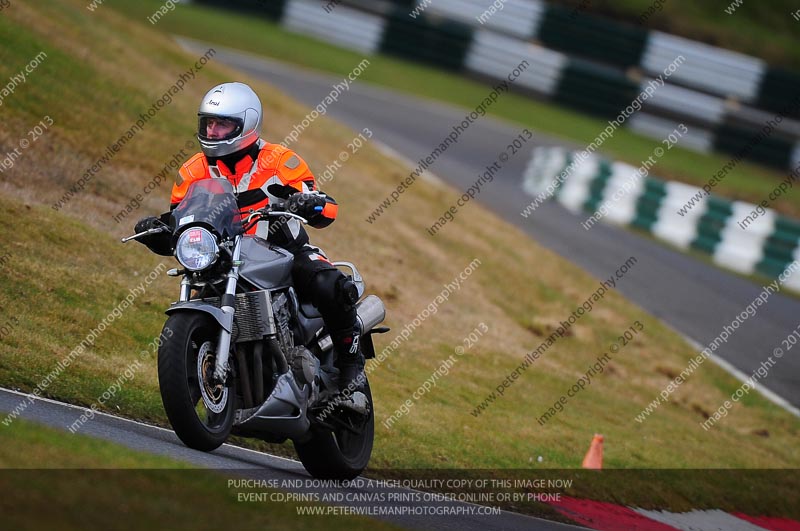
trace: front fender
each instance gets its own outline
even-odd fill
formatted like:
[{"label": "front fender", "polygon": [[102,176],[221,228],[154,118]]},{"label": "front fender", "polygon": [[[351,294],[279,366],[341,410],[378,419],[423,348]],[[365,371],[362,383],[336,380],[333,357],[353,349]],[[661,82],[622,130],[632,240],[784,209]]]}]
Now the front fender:
[{"label": "front fender", "polygon": [[168,315],[179,312],[197,311],[206,313],[212,316],[227,333],[232,333],[233,314],[228,314],[224,312],[219,308],[203,301],[196,300],[194,301],[178,302],[171,305],[165,312]]}]

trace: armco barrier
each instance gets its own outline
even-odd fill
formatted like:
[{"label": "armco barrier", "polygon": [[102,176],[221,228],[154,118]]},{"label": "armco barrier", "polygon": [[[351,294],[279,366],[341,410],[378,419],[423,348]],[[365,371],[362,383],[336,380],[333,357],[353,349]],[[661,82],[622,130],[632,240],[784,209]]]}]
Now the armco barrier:
[{"label": "armco barrier", "polygon": [[791,159],[795,144],[776,135],[766,136],[758,141],[758,132],[731,124],[723,123],[715,130],[714,150],[734,155],[752,145],[747,158],[753,161],[779,168],[789,168],[793,165]]},{"label": "armco barrier", "polygon": [[[771,111],[776,112],[781,110],[782,102],[788,101],[793,97],[800,93],[800,77],[797,73],[778,68],[769,68],[763,78],[760,88],[758,99],[758,106]],[[800,118],[800,108],[789,114],[794,118]]]},{"label": "armco barrier", "polygon": [[672,81],[688,87],[725,97],[734,97],[743,102],[751,102],[756,99],[760,83],[765,71],[766,65],[762,60],[739,53],[657,31],[650,31],[641,66],[647,72],[653,75],[661,72],[679,54],[691,59],[676,72]]},{"label": "armco barrier", "polygon": [[[610,20],[585,14],[574,9],[556,5],[548,5],[544,16],[535,38],[544,43],[547,47],[577,56],[624,68],[639,65],[647,42],[648,32],[640,27],[622,24],[614,24]],[[674,54],[667,64],[675,58]]]},{"label": "armco barrier", "polygon": [[334,3],[315,0],[197,0],[203,3],[248,10],[280,21],[287,29],[366,54],[381,52],[455,71],[466,71],[502,80],[509,70],[501,66],[528,60],[532,65],[514,85],[514,90],[527,89],[566,105],[607,119],[616,116],[650,80],[682,54],[685,60],[626,125],[637,132],[661,139],[663,131],[671,131],[683,122],[689,129],[684,147],[702,152],[714,150],[734,155],[751,143],[744,158],[782,169],[795,167],[800,161],[800,122],[791,118],[800,115],[800,104],[789,110],[787,118],[768,137],[756,139],[765,124],[800,95],[800,75],[769,67],[760,59],[661,32],[651,31],[587,13],[586,9],[566,8],[536,0],[506,0],[494,2],[479,0],[341,0]]},{"label": "armco barrier", "polygon": [[[681,83],[688,87],[725,98],[732,97],[770,111],[779,111],[779,103],[800,92],[800,74],[779,68],[772,68],[758,58],[657,31],[649,31],[638,26],[594,15],[587,9],[545,3],[541,0],[504,0],[503,7],[481,22],[481,16],[493,2],[482,0],[416,0],[415,6],[426,5],[425,12],[438,15],[511,35],[526,40],[542,42],[549,48],[578,57],[597,60],[623,68],[637,66],[650,75],[656,75],[679,54],[692,58],[692,64],[672,83]],[[800,109],[792,117],[800,118]]]},{"label": "armco barrier", "polygon": [[282,23],[288,30],[306,35],[310,35],[345,48],[367,54],[373,54],[377,52],[384,37],[387,22],[385,18],[374,14],[368,13],[343,5],[338,6],[329,13],[322,9],[319,4],[314,2],[289,0],[285,8]]},{"label": "armco barrier", "polygon": [[492,78],[499,79],[507,78],[508,74],[524,60],[529,61],[529,67],[514,81],[514,86],[529,90],[551,97],[555,94],[559,83],[568,60],[565,55],[540,47],[533,46],[518,39],[489,30],[476,30],[473,38],[472,45],[467,54],[465,66],[468,71]]},{"label": "armco barrier", "polygon": [[[556,95],[559,102],[603,116],[609,115],[606,103],[618,98],[607,93],[622,86],[616,78],[627,76],[629,67],[636,67],[646,76],[656,76],[680,54],[688,59],[662,89],[668,95],[659,95],[647,105],[647,112],[661,118],[672,118],[671,123],[657,129],[673,130],[679,123],[693,124],[693,141],[686,146],[704,153],[714,148],[727,153],[735,153],[754,136],[782,105],[800,93],[800,74],[770,67],[761,59],[680,37],[593,15],[586,9],[549,4],[539,0],[508,0],[488,18],[481,17],[493,3],[474,0],[417,0],[416,6],[427,5],[425,12],[460,20],[471,25],[505,33],[521,40],[539,42],[552,50],[568,55],[566,77]],[[800,126],[795,119],[751,151],[749,158],[754,161],[780,168],[794,167],[800,160]],[[581,62],[582,58],[616,68],[616,74],[592,76]],[[639,132],[649,135],[655,123],[646,119]],[[800,118],[800,109],[794,109],[788,117]],[[596,83],[581,85],[579,80],[588,78]],[[601,98],[585,97],[596,92]],[[728,99],[738,100],[738,104],[731,104]],[[769,112],[757,111],[756,106]]]},{"label": "armco barrier", "polygon": [[409,9],[400,7],[392,11],[388,18],[388,24],[384,33],[380,49],[385,53],[423,62],[453,70],[461,70],[465,60],[466,53],[470,46],[473,31],[471,27],[457,21],[419,16],[415,18],[409,17]]},{"label": "armco barrier", "polygon": [[[748,222],[743,229],[739,223],[756,210],[756,205],[738,201],[732,201],[713,195],[706,196],[690,210],[679,213],[686,203],[702,189],[677,182],[665,182],[649,176],[639,179],[627,194],[610,199],[625,184],[630,184],[638,168],[619,162],[611,162],[593,155],[579,162],[574,153],[558,147],[538,147],[533,150],[532,158],[525,172],[524,189],[534,197],[545,191],[558,175],[567,170],[567,177],[554,194],[555,199],[573,212],[589,216],[602,207],[608,212],[601,220],[637,227],[681,249],[693,249],[706,253],[719,265],[744,274],[758,273],[776,279],[791,263],[800,259],[800,221],[785,217],[770,209]],[[800,292],[800,269],[785,282],[794,291]],[[593,223],[584,222],[584,229],[591,230]]]},{"label": "armco barrier", "polygon": [[546,10],[546,4],[540,1],[522,0],[505,0],[500,10],[493,6],[494,2],[490,0],[432,0],[425,9],[425,14],[444,17],[462,22],[477,28],[492,30],[498,33],[510,35],[526,41],[537,34],[539,26]]},{"label": "armco barrier", "polygon": [[554,95],[555,100],[571,107],[608,119],[613,119],[636,98],[639,92],[638,85],[616,70],[584,61],[573,60],[568,62],[561,74],[559,85]]},{"label": "armco barrier", "polygon": [[245,12],[249,14],[266,16],[272,19],[280,20],[283,15],[285,6],[289,0],[270,0],[266,1],[262,0],[193,0],[194,3],[201,4],[212,5],[216,7],[222,7]]}]

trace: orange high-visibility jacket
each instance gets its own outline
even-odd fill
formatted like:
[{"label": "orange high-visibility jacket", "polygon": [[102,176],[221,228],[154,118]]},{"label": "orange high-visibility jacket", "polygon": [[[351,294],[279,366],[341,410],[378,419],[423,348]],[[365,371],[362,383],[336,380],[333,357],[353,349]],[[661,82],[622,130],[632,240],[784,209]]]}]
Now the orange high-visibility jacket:
[{"label": "orange high-visibility jacket", "polygon": [[[264,208],[274,196],[267,191],[268,187],[274,183],[293,187],[300,192],[309,192],[317,190],[315,179],[306,162],[293,151],[279,144],[272,144],[259,139],[259,151],[255,161],[248,155],[242,158],[232,170],[221,161],[211,167],[203,153],[198,153],[188,160],[179,170],[179,174],[171,195],[171,207],[175,206],[183,199],[191,182],[212,177],[225,177],[230,181],[238,195],[238,202],[242,213],[245,217],[251,209]],[[267,222],[260,222],[249,232],[261,236],[276,244],[286,248],[301,247],[308,242],[308,235],[296,219],[285,224],[284,229],[268,236],[266,232]],[[327,197],[327,202],[321,214],[322,222],[311,226],[327,226],[336,218],[338,206],[332,198]]]}]

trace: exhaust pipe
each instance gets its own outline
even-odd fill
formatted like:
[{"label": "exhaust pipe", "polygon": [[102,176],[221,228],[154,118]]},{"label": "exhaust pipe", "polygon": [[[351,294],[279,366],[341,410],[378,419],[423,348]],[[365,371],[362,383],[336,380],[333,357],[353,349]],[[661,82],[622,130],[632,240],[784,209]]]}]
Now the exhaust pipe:
[{"label": "exhaust pipe", "polygon": [[362,335],[368,332],[384,321],[386,314],[385,306],[379,297],[375,295],[369,295],[357,304],[356,308],[357,312],[357,319],[361,328]]},{"label": "exhaust pipe", "polygon": [[[356,305],[357,319],[362,337],[371,330],[384,321],[386,313],[384,305],[380,298],[375,295],[369,295]],[[333,342],[329,333],[318,339],[318,344],[322,352],[326,352],[333,347]]]}]

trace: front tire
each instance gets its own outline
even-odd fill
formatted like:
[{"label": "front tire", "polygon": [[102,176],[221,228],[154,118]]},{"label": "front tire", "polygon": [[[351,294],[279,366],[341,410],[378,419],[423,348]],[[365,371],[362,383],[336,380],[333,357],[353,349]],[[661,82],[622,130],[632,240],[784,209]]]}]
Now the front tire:
[{"label": "front tire", "polygon": [[374,413],[373,402],[369,383],[366,381],[364,390],[369,406],[369,412],[366,419],[353,412],[343,411],[337,417],[343,422],[359,429],[361,433],[357,435],[344,428],[332,430],[318,426],[313,426],[311,439],[303,443],[294,442],[295,449],[304,467],[316,479],[351,480],[358,476],[366,467],[370,459],[374,440]]},{"label": "front tire", "polygon": [[180,312],[171,315],[165,324],[162,337],[169,337],[161,345],[158,352],[158,374],[160,391],[164,408],[170,423],[176,434],[187,447],[202,451],[211,451],[223,445],[230,433],[235,417],[236,390],[233,378],[228,378],[227,386],[212,383],[210,377],[214,367],[216,345],[220,330],[219,324],[206,314],[194,312]]}]

